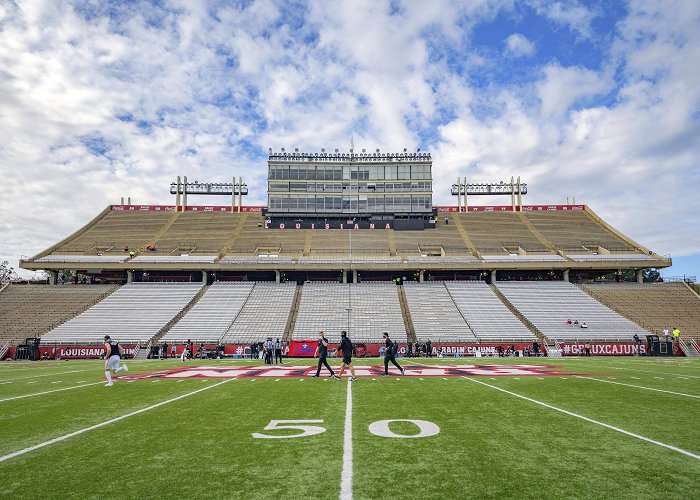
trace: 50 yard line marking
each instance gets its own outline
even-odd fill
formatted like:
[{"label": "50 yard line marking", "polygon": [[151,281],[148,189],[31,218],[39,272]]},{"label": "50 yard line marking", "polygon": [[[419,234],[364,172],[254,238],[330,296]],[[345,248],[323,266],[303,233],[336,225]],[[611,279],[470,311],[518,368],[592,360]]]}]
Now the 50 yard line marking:
[{"label": "50 yard line marking", "polygon": [[60,442],[89,431],[97,429],[122,420],[179,400],[210,389],[229,382],[236,379],[228,379],[223,381],[161,402],[129,413],[86,428],[81,429],[73,432],[38,444],[0,457],[0,463],[35,450]]},{"label": "50 yard line marking", "polygon": [[343,464],[341,479],[341,483],[340,500],[352,500],[353,497],[352,492],[353,468],[352,453],[352,382],[348,379],[347,389],[345,422],[344,433]]},{"label": "50 yard line marking", "polygon": [[672,450],[695,459],[700,460],[700,456],[683,449],[654,440],[596,420],[571,412],[525,396],[501,388],[466,376],[461,377],[474,383],[480,384],[516,397],[559,412],[571,416],[584,420],[632,437]]}]

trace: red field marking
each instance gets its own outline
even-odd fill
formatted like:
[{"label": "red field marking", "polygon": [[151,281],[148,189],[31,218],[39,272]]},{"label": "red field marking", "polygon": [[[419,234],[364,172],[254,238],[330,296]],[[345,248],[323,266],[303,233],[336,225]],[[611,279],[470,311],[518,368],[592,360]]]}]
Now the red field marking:
[{"label": "red field marking", "polygon": [[[228,366],[224,367],[206,366],[195,367],[190,366],[144,374],[132,374],[116,377],[121,380],[136,380],[158,378],[173,379],[196,378],[303,378],[310,377],[316,373],[316,365],[302,366]],[[487,365],[475,364],[473,365],[411,365],[405,367],[405,376],[410,377],[505,376],[560,376],[593,375],[589,374],[572,373],[557,371],[558,366],[513,364],[514,365]],[[384,372],[383,366],[355,366],[355,372],[358,377],[380,377]],[[391,376],[401,375],[394,367],[390,372]],[[322,378],[329,374],[324,368],[321,373]]]}]

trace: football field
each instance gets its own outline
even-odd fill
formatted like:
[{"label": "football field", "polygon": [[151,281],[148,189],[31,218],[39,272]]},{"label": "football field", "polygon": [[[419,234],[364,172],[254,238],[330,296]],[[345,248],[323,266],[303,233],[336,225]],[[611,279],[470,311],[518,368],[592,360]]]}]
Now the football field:
[{"label": "football field", "polygon": [[266,367],[257,361],[142,361],[129,363],[129,372],[105,388],[103,361],[18,362],[0,364],[0,498],[354,498],[358,499],[507,498],[700,498],[700,363],[698,359],[601,358],[526,358],[398,359],[408,370],[403,377],[391,366],[392,376],[381,377],[380,358],[357,359],[358,381],[310,378],[312,360],[285,360],[285,368]]}]

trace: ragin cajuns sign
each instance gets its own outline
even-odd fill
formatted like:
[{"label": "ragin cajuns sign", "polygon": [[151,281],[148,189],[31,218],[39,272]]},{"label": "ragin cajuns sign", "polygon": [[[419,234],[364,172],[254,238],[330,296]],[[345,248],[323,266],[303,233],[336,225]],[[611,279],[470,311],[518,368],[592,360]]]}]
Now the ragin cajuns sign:
[{"label": "ragin cajuns sign", "polygon": [[[497,346],[501,345],[504,350],[513,345],[509,343],[501,344],[459,344],[433,343],[431,347],[433,357],[442,353],[451,357],[456,355],[465,356],[474,356],[477,351],[484,355],[493,355],[497,354]],[[290,342],[289,355],[295,357],[313,357],[317,344],[317,340],[294,340]],[[362,354],[355,352],[355,356],[379,356],[381,344],[365,344]],[[407,347],[406,343],[400,343],[398,349],[398,354],[406,356]],[[514,345],[516,351],[524,349],[526,347],[532,348],[532,344],[525,344],[519,343]],[[330,343],[328,348],[331,350],[337,348],[337,344]]]},{"label": "ragin cajuns sign", "polygon": [[[278,365],[276,366],[213,366],[185,367],[145,374],[124,375],[118,378],[125,380],[135,380],[157,378],[173,379],[192,378],[305,378],[314,375],[317,369],[316,365],[306,366],[290,366]],[[507,365],[483,365],[479,364],[461,365],[420,365],[412,364],[405,367],[405,376],[411,377],[456,376],[573,376],[582,374],[558,371],[556,366],[519,364]],[[355,366],[356,376],[363,377],[380,377],[384,372],[384,366]],[[393,367],[389,372],[393,375],[399,374]]]}]

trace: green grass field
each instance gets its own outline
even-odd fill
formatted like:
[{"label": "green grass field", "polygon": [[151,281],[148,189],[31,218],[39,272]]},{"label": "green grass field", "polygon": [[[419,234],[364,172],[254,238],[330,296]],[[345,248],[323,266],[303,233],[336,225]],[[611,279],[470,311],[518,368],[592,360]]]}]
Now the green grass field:
[{"label": "green grass field", "polygon": [[[431,364],[552,364],[565,373],[596,374],[595,380],[570,376],[419,376],[363,377],[354,382],[306,378],[221,378],[117,380],[112,388],[103,387],[103,362],[85,361],[0,364],[0,498],[340,498],[344,472],[346,499],[500,498],[700,498],[700,362],[695,359],[596,358],[582,359],[464,359],[419,360]],[[263,430],[274,420],[323,420],[297,424],[326,429],[315,435],[277,439],[255,438],[254,434],[293,436],[301,430]],[[128,376],[182,367],[183,363],[171,360],[130,362]],[[432,425],[395,422],[385,425],[392,437],[370,432],[371,424],[385,420],[421,420],[438,426],[439,434]],[[189,362],[190,366],[260,365],[249,361]],[[380,364],[378,359],[356,360],[355,365]],[[289,364],[308,365],[312,360],[288,360]],[[416,370],[418,360],[400,360]],[[422,431],[433,435],[411,438]],[[349,394],[353,408],[347,415]]]}]

